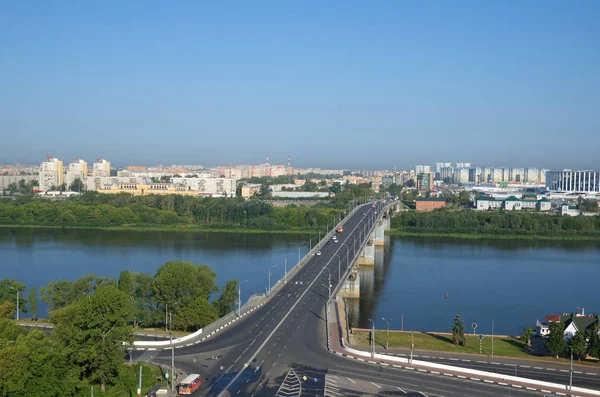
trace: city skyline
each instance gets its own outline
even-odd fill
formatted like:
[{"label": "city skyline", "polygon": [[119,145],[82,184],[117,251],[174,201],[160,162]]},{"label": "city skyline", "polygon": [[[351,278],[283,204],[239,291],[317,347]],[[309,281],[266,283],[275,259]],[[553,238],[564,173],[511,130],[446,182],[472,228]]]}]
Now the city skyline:
[{"label": "city skyline", "polygon": [[6,6],[0,18],[0,44],[4,48],[0,79],[4,99],[0,108],[0,130],[4,139],[0,152],[0,163],[36,162],[52,152],[66,159],[106,157],[118,164],[186,163],[227,164],[257,164],[267,153],[283,162],[289,153],[297,166],[360,168],[406,168],[422,162],[430,164],[444,158],[507,166],[525,163],[548,168],[594,169],[599,137],[600,114],[595,110],[600,100],[600,58],[596,38],[600,36],[600,3],[593,1],[566,3],[557,1],[517,3],[435,2],[427,6],[407,2],[291,4],[268,2],[261,5],[181,2],[177,5],[148,6],[132,0],[126,7],[104,2],[93,6],[63,2],[34,6],[17,2]]}]

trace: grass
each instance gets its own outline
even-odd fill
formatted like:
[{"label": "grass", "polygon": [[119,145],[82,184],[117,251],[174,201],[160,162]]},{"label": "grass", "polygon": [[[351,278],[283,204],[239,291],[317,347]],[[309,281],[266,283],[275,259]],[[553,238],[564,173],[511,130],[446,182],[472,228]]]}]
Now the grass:
[{"label": "grass", "polygon": [[266,234],[311,234],[315,233],[315,229],[296,228],[277,230],[270,230],[249,228],[235,227],[230,228],[222,227],[211,227],[195,225],[131,225],[109,226],[73,226],[51,225],[33,225],[11,224],[1,224],[0,227],[7,228],[38,228],[51,229],[85,229],[115,231],[158,231],[181,232],[207,232],[230,233],[243,233]]},{"label": "grass", "polygon": [[561,235],[557,236],[547,235],[534,235],[512,234],[499,234],[465,233],[423,232],[414,232],[398,229],[392,229],[386,232],[386,234],[394,236],[411,236],[434,237],[441,237],[467,239],[490,239],[513,240],[517,239],[522,240],[526,239],[533,240],[561,240],[580,241],[585,240],[596,241],[600,240],[600,235],[596,236],[574,235]]},{"label": "grass", "polygon": [[[479,354],[479,340],[477,336],[471,335],[466,335],[467,341],[466,346],[457,346],[452,343],[452,335],[435,333],[427,333],[415,332],[413,336],[416,350],[427,350],[449,352],[472,354]],[[494,356],[502,356],[526,358],[531,358],[532,356],[524,352],[524,345],[519,339],[508,337],[494,337]],[[389,332],[389,346],[393,347],[410,349],[411,332]],[[368,331],[364,331],[354,330],[354,335],[358,344],[368,346],[370,342]],[[482,354],[491,354],[492,337],[484,337],[482,344]],[[386,331],[376,331],[376,336],[375,341],[377,345],[385,347],[386,343]]]},{"label": "grass", "polygon": [[[460,346],[452,344],[452,335],[447,333],[428,333],[416,332],[413,334],[414,342],[414,350],[421,350],[468,354],[479,354],[479,340],[477,336],[471,334],[466,336],[466,346]],[[547,356],[538,356],[529,354],[524,351],[525,345],[520,339],[511,337],[494,337],[494,357],[500,357],[500,356],[568,364],[570,359],[564,358],[555,359],[555,357]],[[410,349],[411,333],[409,332],[390,331],[389,336],[389,347],[393,348]],[[354,329],[353,332],[356,343],[360,346],[370,346],[370,332],[366,330],[360,330]],[[491,350],[492,340],[491,336],[486,335],[482,342],[482,356],[491,356]],[[386,330],[376,330],[376,336],[375,341],[377,346],[382,347],[386,346]],[[596,361],[583,361],[576,361],[577,365],[598,365]]]}]

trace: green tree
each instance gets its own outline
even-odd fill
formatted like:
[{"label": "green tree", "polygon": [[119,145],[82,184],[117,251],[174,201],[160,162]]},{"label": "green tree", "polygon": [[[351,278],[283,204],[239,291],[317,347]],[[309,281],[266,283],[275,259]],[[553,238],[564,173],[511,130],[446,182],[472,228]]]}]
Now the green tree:
[{"label": "green tree", "polygon": [[549,325],[549,330],[550,332],[545,342],[545,346],[549,354],[556,356],[557,359],[559,355],[563,354],[567,346],[564,336],[564,325],[560,322],[551,322]]},{"label": "green tree", "polygon": [[596,323],[589,331],[588,340],[589,338],[589,354],[595,358],[600,359],[600,324]]},{"label": "green tree", "polygon": [[465,206],[467,205],[471,205],[472,203],[472,201],[469,192],[465,190],[462,190],[458,195],[457,200],[458,204]]},{"label": "green tree", "polygon": [[580,332],[576,332],[569,342],[569,347],[575,357],[579,360],[584,357],[587,350],[587,345],[584,333]]},{"label": "green tree", "polygon": [[535,335],[535,331],[531,326],[530,328],[529,326],[524,329],[522,334],[521,335],[521,339],[525,344],[525,351],[528,351],[531,347],[531,338]]},{"label": "green tree", "polygon": [[48,305],[50,311],[56,309],[64,307],[71,303],[72,281],[60,280],[59,281],[51,282],[46,285],[41,287],[40,292],[40,300]]},{"label": "green tree", "polygon": [[16,313],[16,306],[17,305],[12,302],[7,300],[2,303],[0,303],[0,319],[5,318],[12,318]]},{"label": "green tree", "polygon": [[17,290],[19,295],[19,306],[20,312],[27,312],[27,302],[26,297],[22,296],[22,292],[25,291],[25,284],[19,282],[11,279],[7,278],[0,280],[0,303],[7,301],[12,302],[16,308],[17,302]]},{"label": "green tree", "polygon": [[181,308],[173,318],[173,328],[175,329],[189,331],[195,331],[216,320],[218,316],[215,306],[210,304],[207,299],[199,296]]},{"label": "green tree", "polygon": [[30,309],[32,317],[35,321],[37,318],[37,295],[36,288],[37,287],[33,286],[30,293],[29,297],[30,303]]},{"label": "green tree", "polygon": [[154,295],[153,284],[153,277],[147,274],[132,272],[126,270],[121,272],[118,282],[118,289],[127,294],[129,300],[132,304],[132,310],[131,317],[134,327],[138,327],[140,322],[148,325],[155,325],[154,313],[155,311],[153,299]]},{"label": "green tree", "polygon": [[44,396],[55,397],[74,396],[78,383],[78,369],[70,365],[62,347],[41,331],[35,330],[26,333],[20,333],[12,343],[0,345],[0,397],[15,397]]},{"label": "green tree", "polygon": [[117,378],[120,366],[124,358],[124,354],[122,342],[131,342],[133,338],[132,330],[127,324],[131,311],[131,304],[126,293],[119,291],[115,285],[100,286],[88,299],[81,299],[65,307],[51,312],[51,319],[56,325],[53,335],[65,346],[67,354],[72,364],[82,369],[82,377],[89,379],[91,384],[101,385],[101,390],[105,392],[105,385],[114,383]]},{"label": "green tree", "polygon": [[238,280],[229,280],[223,290],[221,295],[215,302],[215,306],[217,310],[218,315],[221,317],[229,313],[234,310],[235,306],[238,301]]},{"label": "green tree", "polygon": [[460,315],[457,315],[454,320],[454,324],[452,329],[453,343],[456,345],[466,346],[466,340],[464,332],[464,325]]},{"label": "green tree", "polygon": [[69,191],[78,192],[82,192],[84,189],[83,183],[79,177],[76,177],[73,181],[69,186]]},{"label": "green tree", "polygon": [[216,283],[216,275],[213,270],[204,265],[196,265],[190,262],[184,261],[171,261],[166,263],[157,270],[154,280],[154,289],[157,302],[163,306],[168,303],[169,309],[175,314],[181,308],[186,306],[198,297],[203,297],[206,301],[210,296],[210,294],[218,290]]}]

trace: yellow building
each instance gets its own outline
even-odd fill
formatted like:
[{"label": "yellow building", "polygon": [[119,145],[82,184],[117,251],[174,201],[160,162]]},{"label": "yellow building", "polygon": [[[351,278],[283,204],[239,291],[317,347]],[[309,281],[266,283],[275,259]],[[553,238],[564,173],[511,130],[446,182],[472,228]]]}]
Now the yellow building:
[{"label": "yellow building", "polygon": [[259,194],[261,190],[261,184],[247,184],[241,187],[241,194],[243,198],[249,198],[255,195],[255,194]]},{"label": "yellow building", "polygon": [[188,196],[198,196],[199,192],[196,190],[191,190],[191,188],[186,186],[181,186],[165,183],[146,184],[126,183],[111,185],[105,185],[96,192],[107,194],[113,194],[128,193],[135,196],[154,195],[167,195],[174,194]]}]

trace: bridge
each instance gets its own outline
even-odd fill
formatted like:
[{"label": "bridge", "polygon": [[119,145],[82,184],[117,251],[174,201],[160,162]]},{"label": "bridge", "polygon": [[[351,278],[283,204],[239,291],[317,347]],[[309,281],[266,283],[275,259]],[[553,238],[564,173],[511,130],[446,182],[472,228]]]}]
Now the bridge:
[{"label": "bridge", "polygon": [[[132,352],[135,359],[169,365],[175,351],[175,367],[187,373],[200,373],[203,377],[203,385],[197,395],[210,396],[300,396],[385,395],[408,396],[457,396],[507,395],[507,386],[514,396],[544,395],[540,391],[547,392],[558,391],[566,395],[564,387],[555,390],[545,384],[537,388],[529,387],[526,379],[507,376],[495,381],[488,367],[482,367],[477,376],[464,375],[474,371],[466,366],[448,366],[441,372],[442,364],[426,361],[415,361],[350,349],[344,345],[343,330],[336,326],[337,297],[355,297],[360,295],[357,266],[374,266],[375,245],[385,244],[384,231],[389,225],[389,216],[397,204],[390,201],[378,201],[357,206],[335,227],[281,280],[272,288],[271,294],[252,297],[239,313],[235,312],[187,337],[170,341],[137,341]],[[584,396],[600,394],[579,390],[576,395]],[[343,226],[343,232],[336,233],[337,226]],[[338,242],[331,241],[336,234]],[[553,376],[564,376],[556,372]]]}]

